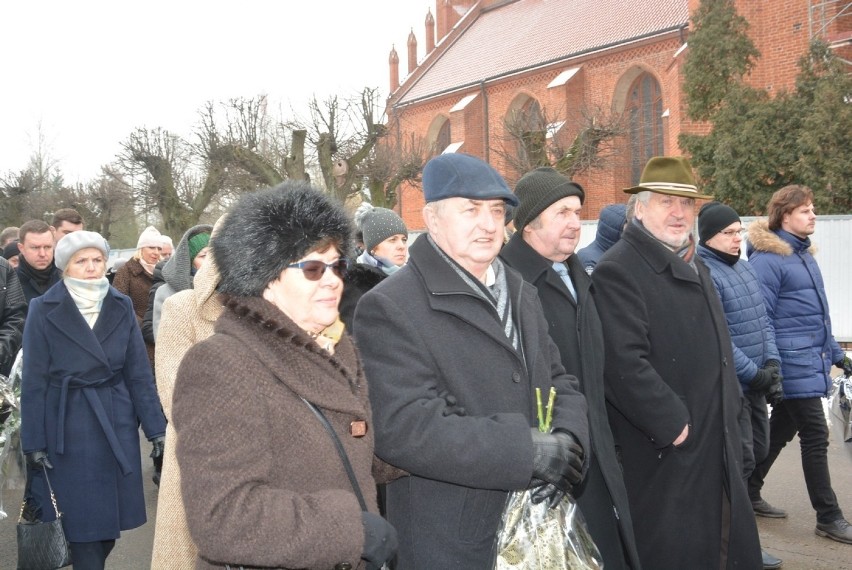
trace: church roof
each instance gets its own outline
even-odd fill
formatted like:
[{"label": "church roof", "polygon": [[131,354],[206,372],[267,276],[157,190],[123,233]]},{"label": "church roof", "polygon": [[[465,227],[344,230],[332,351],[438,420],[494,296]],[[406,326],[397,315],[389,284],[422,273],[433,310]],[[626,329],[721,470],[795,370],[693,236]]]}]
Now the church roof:
[{"label": "church roof", "polygon": [[484,80],[501,77],[533,67],[675,30],[686,25],[689,17],[687,0],[520,0],[485,10],[449,45],[438,44],[435,51],[436,59],[423,62],[429,69],[403,85],[397,104],[409,102],[479,83]]}]

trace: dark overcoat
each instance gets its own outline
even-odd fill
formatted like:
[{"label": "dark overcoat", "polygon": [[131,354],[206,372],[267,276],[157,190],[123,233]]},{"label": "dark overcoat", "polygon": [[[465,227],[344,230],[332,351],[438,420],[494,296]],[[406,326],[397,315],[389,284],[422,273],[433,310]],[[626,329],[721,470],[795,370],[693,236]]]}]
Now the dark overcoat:
[{"label": "dark overcoat", "polygon": [[501,258],[537,288],[551,337],[560,351],[562,363],[568,373],[577,377],[588,404],[588,418],[592,449],[590,469],[582,484],[573,491],[592,535],[604,558],[605,565],[610,568],[624,567],[625,562],[635,569],[640,567],[625,487],[606,411],[603,376],[604,368],[604,346],[602,326],[591,293],[591,280],[578,257],[571,254],[567,262],[577,296],[576,301],[552,266],[552,262],[543,257],[522,239],[522,234],[518,231],[501,251]]},{"label": "dark overcoat", "polygon": [[[635,224],[627,226],[621,238],[601,259],[592,275],[593,292],[604,329],[606,358],[605,385],[613,434],[620,450],[638,549],[643,567],[656,570],[675,569],[762,568],[756,524],[742,477],[742,449],[738,418],[742,407],[725,316],[708,271],[699,258],[694,258],[697,271]],[[675,449],[671,444],[689,423],[688,439]],[[721,560],[723,536],[729,539],[727,564]],[[731,506],[723,516],[723,495]]]},{"label": "dark overcoat", "polygon": [[[24,362],[22,380],[21,436],[24,453],[45,449],[54,468],[50,472],[50,480],[63,515],[66,534],[72,543],[116,539],[121,531],[141,526],[146,520],[138,429],[140,423],[148,439],[164,435],[166,426],[141,334],[129,299],[111,287],[104,298],[100,313],[93,329],[85,321],[62,281],[31,302],[24,332]],[[54,519],[41,472],[33,470],[33,493],[39,501],[44,521]]]},{"label": "dark overcoat", "polygon": [[540,387],[545,396],[553,385],[557,391],[553,426],[572,432],[587,450],[589,446],[585,399],[577,389],[577,379],[566,374],[548,330],[536,291],[511,268],[505,268],[514,319],[521,335],[522,353],[516,350],[507,338],[492,306],[471,289],[423,235],[411,246],[409,263],[363,296],[355,312],[355,335],[370,383],[378,457],[412,474],[387,485],[387,517],[399,533],[398,570],[427,569],[478,569],[490,567],[497,530],[509,491],[528,488],[533,474],[533,450],[530,427],[537,425],[534,387]]},{"label": "dark overcoat", "polygon": [[[128,260],[117,272],[113,280],[113,285],[117,290],[130,298],[138,326],[143,330],[143,321],[148,304],[150,291],[154,283],[152,275],[147,273],[138,259],[134,257]],[[153,370],[154,364],[155,346],[154,342],[145,341],[146,351],[148,355],[150,364]]]},{"label": "dark overcoat", "polygon": [[[178,369],[172,405],[172,421],[178,436],[176,451],[189,530],[198,550],[197,569],[251,567],[326,570],[347,564],[354,570],[365,568],[360,558],[365,540],[360,507],[333,440],[301,397],[321,408],[342,443],[370,512],[378,513],[373,474],[374,449],[367,384],[350,336],[344,335],[331,356],[272,304],[261,298],[230,298],[212,336],[190,348]],[[352,436],[352,422],[368,422],[364,437]]]}]

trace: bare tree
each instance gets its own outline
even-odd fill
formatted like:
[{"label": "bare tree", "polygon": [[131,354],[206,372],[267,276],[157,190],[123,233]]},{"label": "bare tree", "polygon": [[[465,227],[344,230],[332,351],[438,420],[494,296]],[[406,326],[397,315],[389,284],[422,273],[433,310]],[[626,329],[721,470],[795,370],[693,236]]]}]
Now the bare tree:
[{"label": "bare tree", "polygon": [[364,169],[374,148],[387,131],[385,125],[378,121],[379,111],[378,89],[364,88],[359,95],[351,100],[342,102],[336,95],[321,102],[314,97],[309,104],[310,120],[307,136],[310,143],[316,148],[319,167],[327,191],[343,203],[351,195],[363,190]]},{"label": "bare tree", "polygon": [[[573,177],[583,172],[603,167],[607,160],[618,152],[618,140],[627,132],[622,117],[599,109],[581,109],[568,115],[553,113],[536,105],[510,113],[504,121],[505,136],[500,147],[492,149],[519,176],[539,166],[551,166],[569,177]],[[563,143],[570,140],[570,144]]]}]

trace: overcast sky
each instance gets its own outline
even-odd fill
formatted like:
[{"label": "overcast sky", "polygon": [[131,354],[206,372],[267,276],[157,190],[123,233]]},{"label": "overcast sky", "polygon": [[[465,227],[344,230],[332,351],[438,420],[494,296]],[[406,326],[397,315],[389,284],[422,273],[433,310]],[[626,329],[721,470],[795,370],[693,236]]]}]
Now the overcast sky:
[{"label": "overcast sky", "polygon": [[0,65],[0,174],[22,170],[37,147],[40,124],[49,155],[58,161],[68,184],[97,177],[101,165],[110,162],[134,127],[161,127],[188,137],[204,102],[264,94],[285,106],[302,107],[314,93],[321,99],[332,93],[349,97],[365,87],[379,87],[383,101],[388,92],[388,55],[393,44],[399,54],[401,80],[407,72],[407,38],[412,27],[418,42],[418,56],[421,61],[425,47],[424,22],[427,10],[435,11],[435,0],[248,0],[225,2],[206,0],[148,0],[140,2],[80,0],[70,1],[1,0]]}]

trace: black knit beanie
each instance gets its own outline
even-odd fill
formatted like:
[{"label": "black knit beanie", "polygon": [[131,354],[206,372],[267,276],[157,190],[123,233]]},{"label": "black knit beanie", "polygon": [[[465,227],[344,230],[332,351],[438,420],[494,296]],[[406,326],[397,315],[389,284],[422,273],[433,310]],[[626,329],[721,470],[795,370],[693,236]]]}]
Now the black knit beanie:
[{"label": "black knit beanie", "polygon": [[569,196],[578,196],[582,205],[585,196],[582,187],[551,167],[539,167],[525,174],[516,184],[515,193],[520,202],[514,213],[514,223],[516,231],[522,231],[525,226],[556,201]]},{"label": "black knit beanie", "polygon": [[728,226],[735,222],[740,221],[740,217],[734,209],[720,202],[710,202],[703,205],[699,211],[698,220],[698,232],[701,245],[706,245],[706,242]]}]

